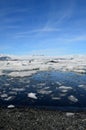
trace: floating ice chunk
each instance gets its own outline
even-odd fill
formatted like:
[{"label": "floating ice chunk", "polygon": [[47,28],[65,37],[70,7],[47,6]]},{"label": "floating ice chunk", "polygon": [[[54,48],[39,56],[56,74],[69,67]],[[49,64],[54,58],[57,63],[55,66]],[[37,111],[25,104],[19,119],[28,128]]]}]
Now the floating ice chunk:
[{"label": "floating ice chunk", "polygon": [[14,88],[11,90],[19,92],[20,91],[24,91],[26,89],[22,88]]},{"label": "floating ice chunk", "polygon": [[12,100],[14,97],[12,96],[10,96],[4,99],[6,101]]},{"label": "floating ice chunk", "polygon": [[78,85],[78,87],[82,87],[86,85]]},{"label": "floating ice chunk", "polygon": [[8,105],[7,108],[12,109],[10,108],[15,108],[15,106],[13,105]]},{"label": "floating ice chunk", "polygon": [[27,85],[24,87],[28,88],[31,86]]},{"label": "floating ice chunk", "polygon": [[53,100],[60,100],[62,98],[58,97],[52,97]]},{"label": "floating ice chunk", "polygon": [[73,87],[64,86],[60,86],[59,88],[61,92],[65,93],[69,91],[67,90],[71,90],[72,88]]},{"label": "floating ice chunk", "polygon": [[17,92],[13,91],[10,91],[9,94],[13,95],[17,95]]},{"label": "floating ice chunk", "polygon": [[61,83],[60,82],[56,82],[56,84],[61,85]]},{"label": "floating ice chunk", "polygon": [[86,89],[86,85],[79,85],[78,87],[85,89]]},{"label": "floating ice chunk", "polygon": [[33,92],[29,93],[28,94],[29,99],[30,98],[37,99],[36,93],[31,93]]},{"label": "floating ice chunk", "polygon": [[81,73],[81,74],[85,74],[86,72],[86,70],[82,69],[80,71],[77,67],[76,71],[75,69],[74,72]]},{"label": "floating ice chunk", "polygon": [[50,88],[51,87],[44,87],[44,90],[46,90]]},{"label": "floating ice chunk", "polygon": [[44,86],[47,84],[45,83],[40,83],[36,85]]},{"label": "floating ice chunk", "polygon": [[7,94],[3,94],[2,93],[1,98],[5,98],[9,96]]},{"label": "floating ice chunk", "polygon": [[74,116],[74,113],[68,112],[66,114],[67,117]]},{"label": "floating ice chunk", "polygon": [[65,97],[67,93],[60,93],[59,96],[61,97]]},{"label": "floating ice chunk", "polygon": [[69,91],[65,89],[61,89],[61,92],[65,93]]},{"label": "floating ice chunk", "polygon": [[37,92],[41,94],[47,94],[45,95],[52,93],[52,91],[49,91],[42,89]]},{"label": "floating ice chunk", "polygon": [[60,86],[59,89],[63,89],[70,90],[72,89],[72,87],[64,86]]},{"label": "floating ice chunk", "polygon": [[71,95],[67,98],[71,101],[74,102],[78,102],[78,100],[75,96]]},{"label": "floating ice chunk", "polygon": [[5,84],[3,85],[5,86],[9,86],[11,84],[7,83]]},{"label": "floating ice chunk", "polygon": [[25,82],[29,84],[30,82],[30,81],[29,79],[28,81]]},{"label": "floating ice chunk", "polygon": [[36,73],[38,71],[34,70],[29,70],[31,71],[27,70],[29,71],[24,71],[16,72],[12,72],[9,74],[7,75],[14,77],[19,77],[30,76]]}]

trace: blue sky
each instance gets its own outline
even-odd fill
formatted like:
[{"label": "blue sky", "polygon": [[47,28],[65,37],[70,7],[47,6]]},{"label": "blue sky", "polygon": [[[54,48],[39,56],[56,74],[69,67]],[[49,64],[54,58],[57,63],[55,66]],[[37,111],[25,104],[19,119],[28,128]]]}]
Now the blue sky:
[{"label": "blue sky", "polygon": [[38,55],[42,54],[47,55],[61,55],[82,54],[86,54],[86,0],[0,0],[0,53],[3,54],[24,55]]}]

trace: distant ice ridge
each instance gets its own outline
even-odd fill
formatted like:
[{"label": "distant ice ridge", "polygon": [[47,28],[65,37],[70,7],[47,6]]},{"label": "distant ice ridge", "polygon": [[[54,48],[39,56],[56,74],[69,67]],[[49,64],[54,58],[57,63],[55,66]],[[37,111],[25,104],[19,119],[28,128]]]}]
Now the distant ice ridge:
[{"label": "distant ice ridge", "polygon": [[37,56],[31,56],[23,57],[22,55],[22,57],[6,55],[0,55],[0,75],[3,75],[4,74],[16,77],[21,76],[19,77],[25,76],[29,76],[37,72],[42,71],[57,70],[66,71],[70,71],[82,74],[86,74],[86,55],[72,56],[57,57]]}]

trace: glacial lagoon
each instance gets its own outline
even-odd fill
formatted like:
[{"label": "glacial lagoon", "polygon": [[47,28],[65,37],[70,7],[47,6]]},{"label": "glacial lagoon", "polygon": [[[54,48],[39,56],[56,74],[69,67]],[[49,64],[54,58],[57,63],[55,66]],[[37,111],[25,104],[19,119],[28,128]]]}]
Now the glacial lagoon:
[{"label": "glacial lagoon", "polygon": [[9,76],[5,74],[5,75],[0,76],[0,106],[2,107],[6,107],[10,108],[10,106],[19,107],[27,107],[44,108],[48,109],[65,110],[72,110],[81,111],[86,110],[86,74],[78,74],[78,73],[63,71],[65,72],[59,71],[43,71],[32,75],[33,76],[19,77],[15,77]]}]

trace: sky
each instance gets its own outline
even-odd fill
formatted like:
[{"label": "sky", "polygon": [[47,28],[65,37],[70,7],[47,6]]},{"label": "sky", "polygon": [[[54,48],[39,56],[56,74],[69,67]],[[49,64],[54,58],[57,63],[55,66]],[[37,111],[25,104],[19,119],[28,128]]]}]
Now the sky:
[{"label": "sky", "polygon": [[86,54],[86,0],[0,0],[0,54],[24,55],[47,55],[52,56],[65,55],[69,55]]}]

